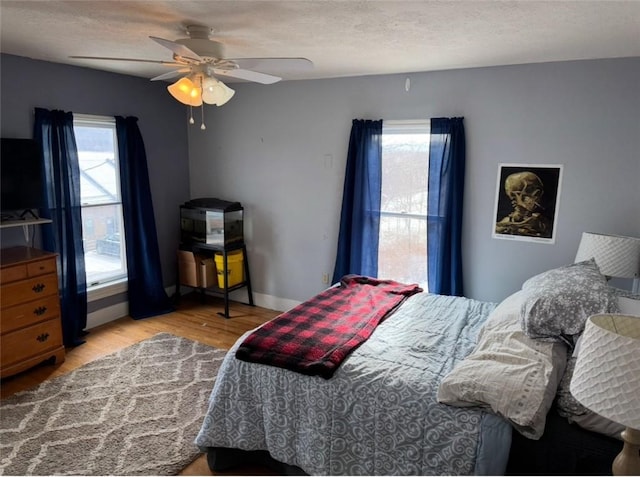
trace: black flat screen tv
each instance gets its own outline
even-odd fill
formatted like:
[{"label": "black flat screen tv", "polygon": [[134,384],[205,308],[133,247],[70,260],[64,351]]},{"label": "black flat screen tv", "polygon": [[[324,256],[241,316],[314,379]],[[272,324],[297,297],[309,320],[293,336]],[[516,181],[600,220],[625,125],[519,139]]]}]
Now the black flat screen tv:
[{"label": "black flat screen tv", "polygon": [[20,215],[27,211],[35,212],[44,205],[43,168],[40,149],[37,142],[31,139],[1,138],[0,162],[1,168],[0,208],[3,216]]}]

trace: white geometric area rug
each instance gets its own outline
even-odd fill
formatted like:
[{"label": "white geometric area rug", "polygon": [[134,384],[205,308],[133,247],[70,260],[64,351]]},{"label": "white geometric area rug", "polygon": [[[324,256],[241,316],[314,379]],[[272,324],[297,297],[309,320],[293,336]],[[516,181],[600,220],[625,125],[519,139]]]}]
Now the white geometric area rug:
[{"label": "white geometric area rug", "polygon": [[226,351],[218,349],[166,333],[162,333],[89,363],[67,374],[42,383],[35,388],[18,393],[2,401],[0,405],[0,475],[176,475],[200,454],[194,442],[204,417],[215,378]]}]

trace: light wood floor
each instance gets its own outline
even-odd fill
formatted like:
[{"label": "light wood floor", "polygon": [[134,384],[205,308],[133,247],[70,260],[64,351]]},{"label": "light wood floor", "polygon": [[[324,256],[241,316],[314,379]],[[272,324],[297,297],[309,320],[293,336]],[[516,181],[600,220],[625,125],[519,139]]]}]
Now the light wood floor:
[{"label": "light wood floor", "polygon": [[[225,311],[222,299],[211,297],[203,297],[196,293],[183,296],[174,313],[140,320],[136,320],[126,317],[89,330],[85,344],[66,350],[66,358],[63,363],[52,365],[42,365],[12,377],[1,380],[0,394],[2,398],[37,385],[43,381],[69,372],[84,364],[162,332],[167,332],[222,349],[228,349],[245,332],[275,317],[280,312],[238,303],[230,302],[230,318],[226,319],[217,313]],[[181,475],[273,475],[269,469],[246,467],[234,469],[232,473],[213,473],[209,470],[205,456],[201,456],[193,463],[182,471]]]}]

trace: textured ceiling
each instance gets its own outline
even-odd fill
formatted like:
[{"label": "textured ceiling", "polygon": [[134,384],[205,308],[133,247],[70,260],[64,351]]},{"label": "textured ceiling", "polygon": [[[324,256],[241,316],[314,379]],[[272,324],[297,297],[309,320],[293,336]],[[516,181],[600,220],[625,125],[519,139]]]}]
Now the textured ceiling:
[{"label": "textured ceiling", "polygon": [[192,23],[214,27],[214,37],[225,45],[227,57],[306,57],[314,62],[314,70],[284,75],[284,79],[303,79],[398,73],[487,66],[584,59],[640,56],[640,1],[565,1],[415,0],[411,1],[289,0],[174,1],[28,0],[0,0],[0,49],[5,53],[150,78],[168,71],[166,66],[141,63],[80,60],[69,59],[69,55],[100,56],[171,60],[171,52],[148,38],[154,36],[172,40],[186,37],[184,26]]}]

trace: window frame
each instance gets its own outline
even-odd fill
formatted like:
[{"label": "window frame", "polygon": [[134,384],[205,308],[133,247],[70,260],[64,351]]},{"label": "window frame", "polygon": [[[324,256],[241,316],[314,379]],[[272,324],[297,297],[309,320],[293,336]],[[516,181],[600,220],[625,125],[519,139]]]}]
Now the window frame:
[{"label": "window frame", "polygon": [[[415,120],[383,120],[382,137],[391,134],[426,134],[428,138],[430,134],[430,119],[419,119]],[[427,213],[422,214],[409,212],[385,211],[381,203],[380,214],[381,223],[384,218],[393,218],[423,221],[426,229],[427,219]],[[428,276],[420,283],[426,290]],[[383,149],[383,156],[382,160],[384,161],[384,146]],[[427,157],[427,172],[428,170],[428,155]],[[384,182],[384,173],[382,179]],[[380,262],[380,254],[378,259]],[[384,139],[382,141],[384,145]]]},{"label": "window frame", "polygon": [[[115,174],[118,201],[108,201],[97,203],[88,203],[82,202],[81,206],[81,210],[111,206],[118,206],[123,214],[122,192],[120,180],[120,162],[115,118],[109,116],[82,114],[73,114],[74,134],[76,127],[99,127],[111,129],[113,133],[114,150]],[[100,280],[91,282],[87,281],[87,300],[90,302],[127,292],[128,288],[128,269],[126,261],[126,239],[121,241],[121,261],[124,271],[110,278]],[[124,238],[124,230],[122,224],[121,236]],[[123,215],[120,218],[120,223],[123,224],[124,219]],[[83,223],[83,242],[85,239]],[[80,156],[80,150],[77,155]]]}]

